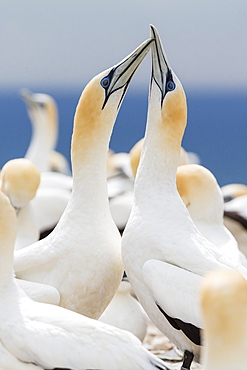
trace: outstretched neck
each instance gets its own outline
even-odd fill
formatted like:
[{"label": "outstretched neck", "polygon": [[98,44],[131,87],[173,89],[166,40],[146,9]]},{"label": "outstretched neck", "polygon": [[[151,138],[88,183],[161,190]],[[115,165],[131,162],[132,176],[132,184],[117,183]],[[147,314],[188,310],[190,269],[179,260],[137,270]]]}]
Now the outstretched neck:
[{"label": "outstretched neck", "polygon": [[148,186],[150,190],[150,183],[154,189],[157,186],[164,189],[168,187],[172,188],[176,188],[176,173],[179,160],[181,144],[182,139],[186,125],[187,113],[185,96],[183,90],[178,91],[176,98],[168,93],[164,101],[162,110],[160,106],[159,92],[154,86],[150,99],[149,105],[148,120],[141,158],[136,180],[137,186],[140,185],[140,191]]},{"label": "outstretched neck", "polygon": [[73,175],[73,195],[80,193],[82,198],[86,200],[91,197],[98,202],[107,202],[106,163],[109,144],[111,134],[116,115],[116,112],[108,112],[106,107],[104,112],[100,109],[96,109],[94,102],[88,92],[86,87],[78,103],[74,120],[74,128],[72,137],[71,156]]}]

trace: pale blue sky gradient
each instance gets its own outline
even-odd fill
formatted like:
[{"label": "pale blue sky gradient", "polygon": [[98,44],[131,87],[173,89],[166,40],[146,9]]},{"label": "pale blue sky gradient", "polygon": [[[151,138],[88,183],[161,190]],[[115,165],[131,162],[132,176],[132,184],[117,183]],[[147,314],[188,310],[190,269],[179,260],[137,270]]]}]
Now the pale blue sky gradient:
[{"label": "pale blue sky gradient", "polygon": [[[247,48],[246,44],[247,28],[247,2],[243,0],[228,1],[224,0],[154,0],[150,1],[138,0],[111,1],[105,0],[0,0],[0,88],[14,87],[18,89],[24,86],[28,87],[63,86],[70,88],[82,86],[96,74],[116,63],[128,54],[143,41],[149,37],[149,23],[154,24],[158,30],[171,66],[186,87],[205,89],[209,87],[213,90],[224,89],[229,92],[232,87],[247,89]],[[147,57],[131,84],[144,87],[149,83],[150,67],[150,57]]]}]

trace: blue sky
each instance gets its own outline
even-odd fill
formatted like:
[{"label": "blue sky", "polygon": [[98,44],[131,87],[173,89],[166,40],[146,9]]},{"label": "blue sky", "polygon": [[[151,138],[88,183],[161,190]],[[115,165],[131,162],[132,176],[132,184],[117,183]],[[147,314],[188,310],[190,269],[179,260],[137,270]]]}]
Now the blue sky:
[{"label": "blue sky", "polygon": [[[105,0],[0,0],[0,43],[1,53],[0,84],[1,88],[13,87],[56,86],[78,87],[90,80],[92,76],[118,62],[149,36],[149,23],[155,24],[159,32],[170,64],[185,86],[201,89],[210,87],[214,90],[223,89],[229,91],[231,87],[247,88],[247,49],[246,45],[247,23],[247,2],[243,0],[228,1],[222,0],[154,0],[150,1],[138,0],[113,1]],[[150,57],[146,59],[132,82],[134,86],[145,86],[149,83],[150,65]]]}]

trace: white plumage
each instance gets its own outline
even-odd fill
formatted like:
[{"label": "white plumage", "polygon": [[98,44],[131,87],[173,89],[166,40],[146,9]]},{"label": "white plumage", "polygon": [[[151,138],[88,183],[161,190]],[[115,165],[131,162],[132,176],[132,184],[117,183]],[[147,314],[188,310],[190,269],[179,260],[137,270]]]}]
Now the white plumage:
[{"label": "white plumage", "polygon": [[227,269],[214,271],[204,277],[200,289],[200,297],[202,314],[204,326],[203,339],[204,343],[204,347],[202,351],[202,357],[203,369],[208,370],[245,370],[247,367],[247,282],[238,272]]},{"label": "white plumage", "polygon": [[[28,298],[15,282],[13,268],[13,251],[16,229],[16,215],[6,196],[0,192],[0,251],[1,255],[0,264],[0,360],[1,370],[14,369],[23,370],[44,368],[45,369],[64,368],[76,370],[89,369],[141,369],[145,370],[152,369],[166,369],[162,362],[143,347],[138,339],[130,333],[102,323],[58,306],[35,302]],[[16,363],[20,365],[18,369]]]},{"label": "white plumage", "polygon": [[[158,265],[163,264],[164,272],[168,263],[181,268],[181,275],[178,270],[174,284],[182,283],[184,277],[183,270],[201,276],[210,270],[227,266],[241,271],[247,276],[245,268],[224,255],[198,231],[179,195],[176,188],[176,173],[180,154],[181,142],[186,124],[186,117],[187,113],[186,98],[181,83],[170,68],[164,55],[157,32],[152,26],[152,34],[155,38],[152,50],[152,60],[153,64],[148,113],[148,119],[140,163],[137,172],[134,190],[134,204],[122,240],[122,255],[126,272],[134,291],[145,310],[155,325],[179,348],[186,351],[190,358],[183,363],[184,368],[190,368],[192,357],[188,352],[194,353],[198,359],[201,344],[199,330],[195,316],[192,309],[190,322],[183,322],[184,312],[190,310],[190,305],[183,297],[182,293],[166,294],[166,290],[162,288],[159,273],[156,280],[164,297],[159,310],[157,301],[161,302],[154,285],[150,280],[145,278],[146,274],[155,272]],[[175,312],[169,318],[167,316],[167,309],[174,307]],[[149,260],[157,260],[157,267],[155,261],[149,266]],[[196,282],[189,289],[196,290]]]},{"label": "white plumage", "polygon": [[191,217],[197,228],[202,234],[207,239],[220,249],[222,253],[236,263],[242,263],[246,268],[247,264],[246,257],[239,251],[238,244],[236,240],[229,230],[224,226],[224,203],[221,190],[214,175],[207,169],[201,165],[193,164],[187,164],[189,165],[179,166],[177,170],[176,179],[177,188],[180,195],[189,212]]},{"label": "white plumage", "polygon": [[144,310],[140,304],[132,295],[132,289],[130,283],[124,278],[120,284],[115,295],[110,303],[104,312],[99,319],[99,320],[103,322],[117,327],[121,329],[130,331],[132,333],[143,342],[147,332],[148,321],[148,317]]},{"label": "white plumage", "polygon": [[25,158],[18,158],[9,161],[4,165],[1,171],[1,189],[9,198],[11,203],[18,213],[18,226],[17,235],[15,243],[15,250],[17,250],[27,246],[35,242],[39,239],[39,228],[33,206],[31,202],[34,198],[37,192],[40,182],[40,173],[35,165],[29,160]]},{"label": "white plumage", "polygon": [[76,110],[75,116],[71,150],[73,173],[73,190],[68,204],[55,229],[45,238],[35,244],[15,253],[15,271],[18,278],[49,284],[57,289],[60,294],[60,305],[93,318],[99,318],[113,297],[120,283],[123,273],[121,254],[121,237],[112,219],[109,207],[106,176],[106,162],[110,137],[118,111],[132,75],[149,50],[151,41],[149,39],[117,65],[101,73],[92,79],[83,91]]}]

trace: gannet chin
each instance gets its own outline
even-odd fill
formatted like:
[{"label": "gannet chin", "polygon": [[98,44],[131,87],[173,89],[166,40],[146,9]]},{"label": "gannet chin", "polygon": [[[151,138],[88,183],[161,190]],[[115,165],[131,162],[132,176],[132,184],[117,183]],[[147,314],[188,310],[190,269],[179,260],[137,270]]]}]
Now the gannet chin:
[{"label": "gannet chin", "polygon": [[75,114],[71,153],[73,176],[73,189],[67,206],[55,229],[44,239],[15,253],[15,271],[18,278],[49,284],[59,290],[61,298],[60,302],[61,306],[93,318],[99,318],[113,297],[120,283],[123,273],[123,268],[121,256],[121,238],[110,212],[108,199],[106,173],[106,162],[110,137],[117,114],[133,74],[151,47],[152,40],[149,39],[141,45],[132,53],[119,63],[94,77],[83,90],[77,106]]},{"label": "gannet chin", "polygon": [[[187,113],[186,97],[181,83],[170,67],[164,54],[157,31],[151,25],[151,33],[155,40],[152,46],[152,72],[146,132],[139,166],[137,172],[134,189],[134,202],[130,216],[122,238],[122,255],[125,269],[135,294],[154,324],[180,349],[185,351],[185,356],[182,368],[189,369],[194,355],[198,360],[201,346],[200,332],[201,326],[197,326],[196,316],[189,304],[183,297],[183,291],[166,296],[166,290],[161,288],[160,273],[153,284],[145,277],[147,273],[154,273],[163,262],[165,272],[168,263],[195,275],[202,276],[207,272],[216,268],[231,267],[243,272],[247,277],[246,270],[242,265],[236,264],[225,256],[198,231],[176,189],[176,173],[179,161],[181,142],[186,125]],[[181,284],[184,274],[177,273],[174,285]],[[156,282],[161,289],[160,293],[164,296],[163,300],[157,298]],[[190,311],[190,321],[183,321],[184,313]],[[195,283],[190,288],[194,292],[196,288]],[[151,259],[153,264],[148,264]]]},{"label": "gannet chin", "polygon": [[247,283],[243,276],[236,271],[223,269],[211,272],[203,278],[200,289],[200,297],[202,316],[204,328],[203,335],[204,346],[202,350],[202,359],[203,369],[208,370],[245,370],[247,367]]},{"label": "gannet chin", "polygon": [[[66,368],[75,370],[88,369],[124,369],[128,370],[137,369],[144,370],[167,369],[163,362],[144,348],[139,340],[130,333],[102,323],[61,307],[32,301],[17,285],[14,279],[13,262],[13,249],[16,231],[16,215],[7,197],[0,191],[0,293],[0,359],[1,369],[15,369],[22,370]],[[16,363],[20,365],[18,369]]]}]

